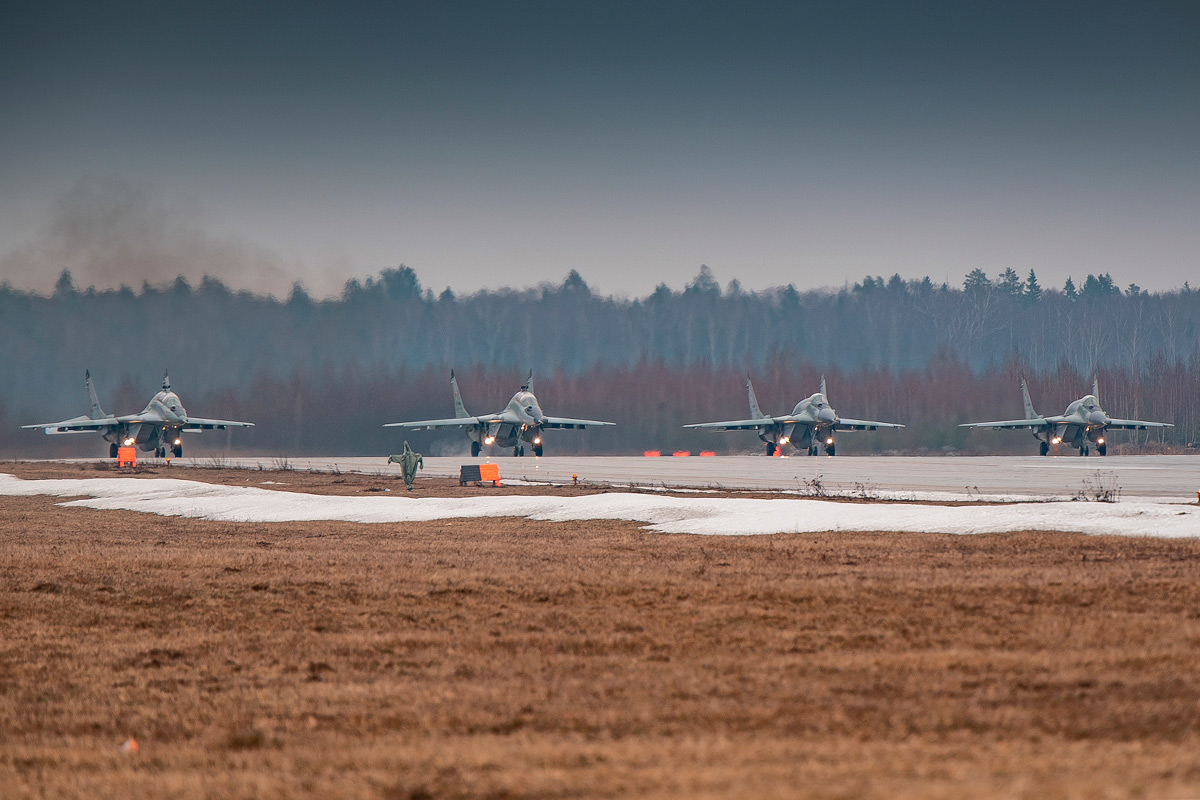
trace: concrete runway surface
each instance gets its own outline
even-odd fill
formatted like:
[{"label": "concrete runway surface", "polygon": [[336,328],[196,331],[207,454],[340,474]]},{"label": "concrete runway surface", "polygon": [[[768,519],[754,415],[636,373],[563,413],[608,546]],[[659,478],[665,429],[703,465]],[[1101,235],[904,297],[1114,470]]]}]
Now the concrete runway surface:
[{"label": "concrete runway surface", "polygon": [[[457,477],[460,465],[475,463],[498,463],[502,479],[569,483],[576,474],[581,482],[616,486],[790,490],[811,493],[813,480],[831,494],[852,494],[863,491],[882,499],[970,499],[974,497],[1070,497],[1098,486],[1119,490],[1121,497],[1155,497],[1177,502],[1196,501],[1200,486],[1200,456],[1137,456],[1081,457],[1075,455],[1052,457],[825,457],[770,458],[763,456],[701,457],[610,457],[568,456],[512,458],[425,457],[423,476]],[[387,453],[376,457],[347,457],[287,458],[287,465],[295,469],[398,473],[399,466],[387,464]],[[282,464],[281,458],[224,458],[229,466],[273,468]]]}]

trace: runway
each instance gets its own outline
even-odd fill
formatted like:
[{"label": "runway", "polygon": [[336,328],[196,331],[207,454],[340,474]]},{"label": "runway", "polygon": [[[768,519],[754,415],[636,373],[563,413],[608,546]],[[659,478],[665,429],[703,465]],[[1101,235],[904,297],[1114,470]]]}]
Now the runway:
[{"label": "runway", "polygon": [[[1152,498],[1178,502],[1195,501],[1200,490],[1200,456],[1018,457],[806,457],[770,458],[762,456],[702,457],[508,457],[475,459],[464,457],[425,457],[423,475],[442,477],[457,476],[462,464],[498,463],[503,480],[570,483],[575,475],[581,482],[619,487],[721,488],[816,493],[817,488],[830,494],[858,495],[884,499],[947,500],[1047,498],[1066,499],[1102,486],[1119,491],[1122,498]],[[347,457],[287,458],[290,469],[333,470],[391,474],[400,471],[384,454],[377,457]],[[272,468],[283,461],[269,458],[223,458],[228,466]]]}]

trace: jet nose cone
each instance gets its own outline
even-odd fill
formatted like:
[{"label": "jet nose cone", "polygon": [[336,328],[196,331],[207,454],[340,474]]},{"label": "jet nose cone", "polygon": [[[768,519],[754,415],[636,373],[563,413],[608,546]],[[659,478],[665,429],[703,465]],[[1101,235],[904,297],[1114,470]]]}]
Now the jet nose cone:
[{"label": "jet nose cone", "polygon": [[1106,425],[1110,420],[1108,416],[1102,411],[1095,411],[1090,413],[1089,418],[1089,422],[1094,425]]},{"label": "jet nose cone", "polygon": [[834,423],[838,421],[836,413],[830,408],[824,408],[819,410],[818,415],[818,420],[823,423]]}]

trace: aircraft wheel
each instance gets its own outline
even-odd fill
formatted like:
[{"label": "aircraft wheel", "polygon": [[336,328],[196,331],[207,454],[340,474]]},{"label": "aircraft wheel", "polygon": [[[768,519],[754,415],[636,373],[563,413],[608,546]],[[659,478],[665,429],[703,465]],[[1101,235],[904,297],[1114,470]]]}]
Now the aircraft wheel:
[{"label": "aircraft wheel", "polygon": [[826,445],[826,454],[831,457],[835,456],[836,452],[835,444],[831,443]]},{"label": "aircraft wheel", "polygon": [[1049,452],[1049,444],[1042,440],[1039,444],[1039,451],[1041,456],[1047,456]]},{"label": "aircraft wheel", "polygon": [[471,446],[471,453],[472,457],[479,457],[481,450],[481,444],[477,441],[472,441]]},{"label": "aircraft wheel", "polygon": [[1097,451],[1100,456],[1105,456],[1107,449],[1107,443],[1098,444]]},{"label": "aircraft wheel", "polygon": [[533,445],[533,451],[535,456],[540,457],[543,455],[543,447],[541,444]]},{"label": "aircraft wheel", "polygon": [[1082,457],[1087,455],[1087,449],[1081,446],[1079,449],[1079,455]]},{"label": "aircraft wheel", "polygon": [[183,450],[182,445],[176,445],[173,449],[173,453],[174,457],[179,458],[183,456]]},{"label": "aircraft wheel", "polygon": [[118,458],[118,445],[115,443],[110,443],[109,454],[110,458]]},{"label": "aircraft wheel", "polygon": [[766,454],[768,456],[773,456],[776,450],[776,445],[771,442],[767,442],[765,446]]}]

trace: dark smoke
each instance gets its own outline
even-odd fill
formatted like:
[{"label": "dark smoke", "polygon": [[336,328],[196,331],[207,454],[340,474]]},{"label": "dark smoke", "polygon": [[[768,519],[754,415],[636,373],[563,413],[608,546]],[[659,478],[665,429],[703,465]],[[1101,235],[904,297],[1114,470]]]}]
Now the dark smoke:
[{"label": "dark smoke", "polygon": [[33,243],[0,256],[0,278],[22,288],[48,292],[63,269],[70,270],[77,286],[104,289],[125,285],[136,288],[147,282],[161,285],[181,275],[194,284],[207,274],[237,288],[284,296],[297,275],[285,270],[280,256],[267,248],[235,238],[212,235],[203,229],[198,210],[150,193],[119,179],[81,181],[51,205],[48,223]]}]

